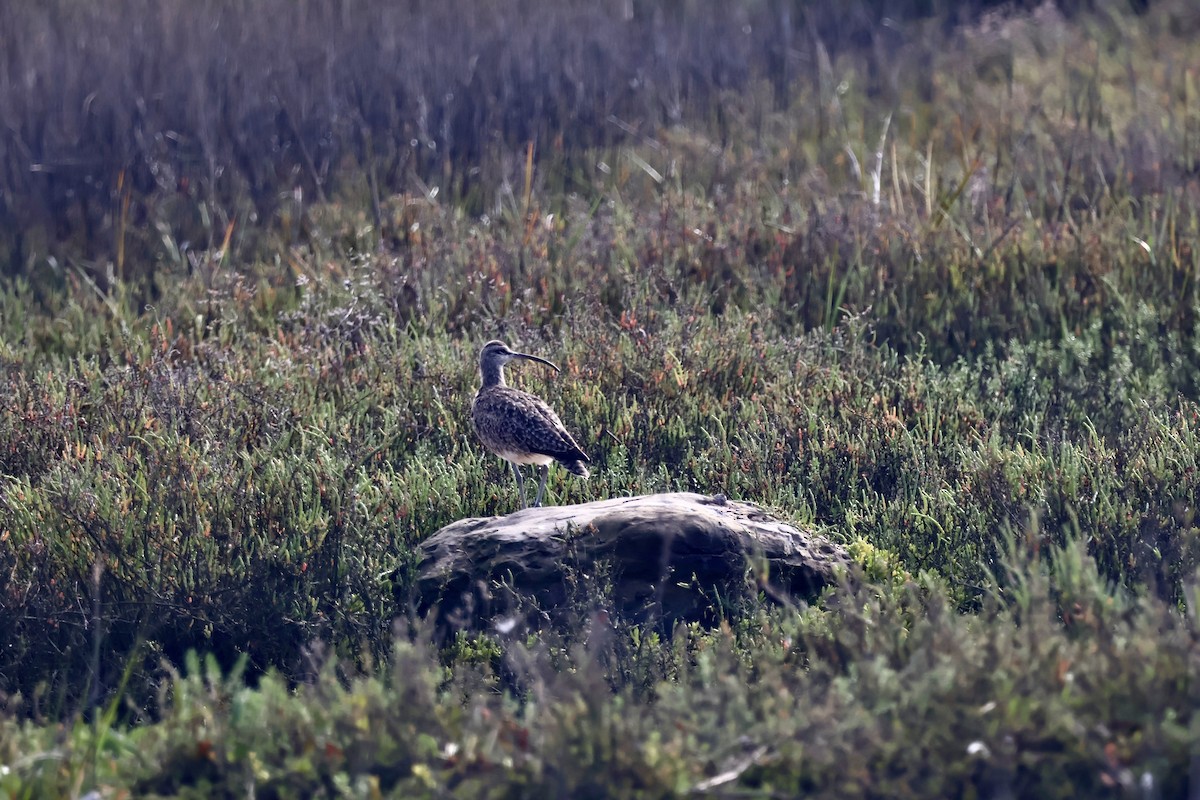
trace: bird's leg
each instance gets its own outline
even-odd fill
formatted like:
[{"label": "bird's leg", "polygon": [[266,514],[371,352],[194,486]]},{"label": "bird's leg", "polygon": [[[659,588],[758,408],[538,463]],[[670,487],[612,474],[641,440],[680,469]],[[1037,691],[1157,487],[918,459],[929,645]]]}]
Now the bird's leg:
[{"label": "bird's leg", "polygon": [[510,462],[510,465],[514,474],[516,481],[522,509],[526,508],[527,506],[526,496],[524,492],[524,480],[522,472],[516,463]]},{"label": "bird's leg", "polygon": [[544,464],[539,467],[540,479],[535,501],[534,503],[534,507],[540,507],[544,491],[548,473],[548,464]]}]

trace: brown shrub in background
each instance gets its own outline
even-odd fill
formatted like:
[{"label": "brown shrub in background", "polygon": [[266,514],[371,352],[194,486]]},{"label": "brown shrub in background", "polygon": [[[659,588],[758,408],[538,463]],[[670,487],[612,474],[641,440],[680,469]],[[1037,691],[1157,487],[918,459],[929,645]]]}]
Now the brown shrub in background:
[{"label": "brown shrub in background", "polygon": [[47,256],[115,265],[118,276],[126,276],[127,252],[142,244],[140,273],[163,254],[163,236],[182,248],[209,249],[226,244],[234,218],[248,228],[279,213],[288,221],[287,204],[352,188],[369,192],[378,222],[381,196],[431,183],[480,213],[530,143],[560,158],[570,184],[572,160],[589,150],[684,120],[725,143],[731,135],[730,95],[759,87],[760,103],[784,110],[799,86],[819,82],[822,60],[849,48],[861,52],[868,91],[894,92],[897,51],[910,43],[906,21],[935,15],[949,27],[993,5],[990,0],[962,4],[933,0],[827,4],[776,0],[758,3],[525,1],[211,0],[198,2],[118,0],[100,5],[54,0],[0,6],[0,110],[0,272],[13,274],[41,268]]}]

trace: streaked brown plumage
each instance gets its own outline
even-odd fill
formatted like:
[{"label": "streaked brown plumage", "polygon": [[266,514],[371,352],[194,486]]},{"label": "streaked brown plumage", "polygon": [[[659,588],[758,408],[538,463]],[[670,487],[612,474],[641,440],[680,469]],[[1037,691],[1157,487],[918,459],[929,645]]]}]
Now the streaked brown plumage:
[{"label": "streaked brown plumage", "polygon": [[511,350],[502,342],[494,339],[483,346],[479,360],[482,384],[472,403],[472,423],[479,438],[488,449],[510,463],[516,480],[522,508],[526,507],[524,478],[519,465],[534,464],[539,465],[540,481],[534,505],[540,507],[550,463],[556,460],[572,473],[586,479],[590,473],[585,465],[590,460],[566,429],[558,416],[545,402],[533,395],[507,386],[503,374],[503,365],[514,359],[526,359],[544,364],[558,371],[555,365],[541,358]]}]

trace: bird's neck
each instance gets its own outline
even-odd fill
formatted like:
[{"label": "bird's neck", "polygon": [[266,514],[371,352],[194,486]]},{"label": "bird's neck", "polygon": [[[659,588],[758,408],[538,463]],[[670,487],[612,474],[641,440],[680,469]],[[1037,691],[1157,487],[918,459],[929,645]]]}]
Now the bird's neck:
[{"label": "bird's neck", "polygon": [[482,388],[489,388],[497,386],[501,387],[506,386],[503,371],[503,365],[496,363],[486,363],[481,366],[482,384]]}]

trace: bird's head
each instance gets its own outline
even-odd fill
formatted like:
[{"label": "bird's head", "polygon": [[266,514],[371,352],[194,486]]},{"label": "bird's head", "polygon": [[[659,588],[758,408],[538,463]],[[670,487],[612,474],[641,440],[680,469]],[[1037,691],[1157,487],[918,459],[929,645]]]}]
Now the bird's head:
[{"label": "bird's head", "polygon": [[485,383],[489,382],[489,377],[494,376],[502,382],[501,370],[506,364],[514,359],[523,359],[537,362],[559,371],[558,367],[552,363],[542,358],[510,349],[506,344],[498,340],[493,340],[486,343],[481,350],[479,359],[480,367]]}]

